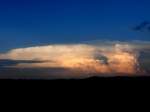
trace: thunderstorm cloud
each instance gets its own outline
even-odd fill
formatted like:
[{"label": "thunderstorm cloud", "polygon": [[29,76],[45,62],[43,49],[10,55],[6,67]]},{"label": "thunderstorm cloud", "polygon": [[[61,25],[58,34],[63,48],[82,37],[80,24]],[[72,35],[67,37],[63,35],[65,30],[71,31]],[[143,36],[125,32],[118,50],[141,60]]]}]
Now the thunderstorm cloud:
[{"label": "thunderstorm cloud", "polygon": [[[111,41],[95,41],[91,42],[87,42],[79,44],[60,44],[41,46],[22,48],[13,49],[5,53],[1,53],[0,56],[0,67],[4,69],[5,68],[8,73],[9,70],[15,69],[15,73],[19,70],[31,70],[33,73],[30,74],[35,74],[33,69],[42,70],[46,70],[46,76],[53,77],[61,78],[62,77],[71,77],[75,78],[80,77],[87,77],[90,75],[103,76],[111,74],[116,75],[125,75],[123,74],[129,75],[142,74],[146,71],[142,68],[140,60],[142,60],[144,55],[142,54],[146,53],[149,54],[150,43],[146,41],[133,41],[129,42]],[[45,73],[40,72],[42,73],[40,75],[45,74]]]}]

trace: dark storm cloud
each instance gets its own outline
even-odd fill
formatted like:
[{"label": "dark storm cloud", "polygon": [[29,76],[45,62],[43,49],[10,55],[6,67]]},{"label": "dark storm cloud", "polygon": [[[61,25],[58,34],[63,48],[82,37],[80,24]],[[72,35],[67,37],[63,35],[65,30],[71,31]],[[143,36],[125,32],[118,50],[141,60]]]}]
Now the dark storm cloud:
[{"label": "dark storm cloud", "polygon": [[150,33],[150,21],[145,21],[136,26],[134,28],[135,31],[149,31]]},{"label": "dark storm cloud", "polygon": [[141,67],[149,73],[150,73],[150,69],[149,67],[150,63],[149,59],[150,53],[150,41],[135,41],[126,42],[114,41],[93,41],[85,44],[73,45],[53,45],[33,47],[13,49],[5,53],[1,53],[0,56],[1,60],[0,61],[0,78],[19,78],[24,79],[29,78],[36,79],[38,78],[43,79],[66,78],[82,78],[92,76],[108,76],[111,74],[112,76],[123,75],[131,75],[144,73],[141,71]]},{"label": "dark storm cloud", "polygon": [[74,73],[69,70],[65,68],[0,68],[0,79],[49,79],[64,78],[70,78],[65,76],[67,75],[71,72],[73,77]]},{"label": "dark storm cloud", "polygon": [[0,62],[0,68],[8,68],[12,66],[14,66],[21,63],[29,64],[36,63],[41,63],[45,61],[41,61],[27,60],[17,60],[5,59],[1,59]]}]

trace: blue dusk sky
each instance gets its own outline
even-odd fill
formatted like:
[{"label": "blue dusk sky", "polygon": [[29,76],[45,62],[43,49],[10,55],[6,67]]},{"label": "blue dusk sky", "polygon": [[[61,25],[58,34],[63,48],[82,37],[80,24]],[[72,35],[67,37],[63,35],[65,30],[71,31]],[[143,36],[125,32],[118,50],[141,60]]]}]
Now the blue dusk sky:
[{"label": "blue dusk sky", "polygon": [[4,52],[11,49],[16,48],[32,46],[41,45],[53,44],[60,43],[75,43],[94,40],[117,40],[121,41],[138,40],[143,40],[150,41],[150,33],[145,31],[143,32],[134,31],[133,28],[137,25],[144,21],[150,21],[150,0],[0,0],[0,52]]}]

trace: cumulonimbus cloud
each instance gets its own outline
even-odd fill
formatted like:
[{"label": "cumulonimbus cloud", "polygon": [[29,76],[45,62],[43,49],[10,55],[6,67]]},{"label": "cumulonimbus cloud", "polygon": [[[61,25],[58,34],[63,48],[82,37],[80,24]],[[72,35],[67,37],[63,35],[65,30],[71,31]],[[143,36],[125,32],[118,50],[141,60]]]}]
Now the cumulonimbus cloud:
[{"label": "cumulonimbus cloud", "polygon": [[[21,60],[41,61],[38,63],[19,63],[14,66],[10,66],[8,67],[23,68],[55,68],[60,67],[69,69],[74,70],[81,71],[85,73],[108,74],[135,74],[139,72],[140,68],[138,59],[139,55],[139,51],[135,48],[140,49],[140,47],[135,44],[139,42],[137,41],[132,43],[126,42],[125,43],[121,42],[110,42],[106,41],[108,42],[103,42],[103,44],[76,44],[52,45],[33,47],[15,49],[11,50],[6,53],[0,54],[0,59]],[[147,47],[145,44],[144,45]]]}]

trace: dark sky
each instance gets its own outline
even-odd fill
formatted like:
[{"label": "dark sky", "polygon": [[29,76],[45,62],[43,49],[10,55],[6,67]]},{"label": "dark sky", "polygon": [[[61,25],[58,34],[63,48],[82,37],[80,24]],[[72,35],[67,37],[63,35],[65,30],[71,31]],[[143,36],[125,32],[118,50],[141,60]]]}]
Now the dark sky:
[{"label": "dark sky", "polygon": [[145,32],[144,33],[140,32],[133,31],[131,28],[145,20],[150,20],[150,0],[0,0],[0,52],[3,52],[13,48],[25,47],[29,46],[38,45],[42,45],[58,43],[70,43],[86,41],[107,39],[108,40],[150,40],[149,33]]}]

